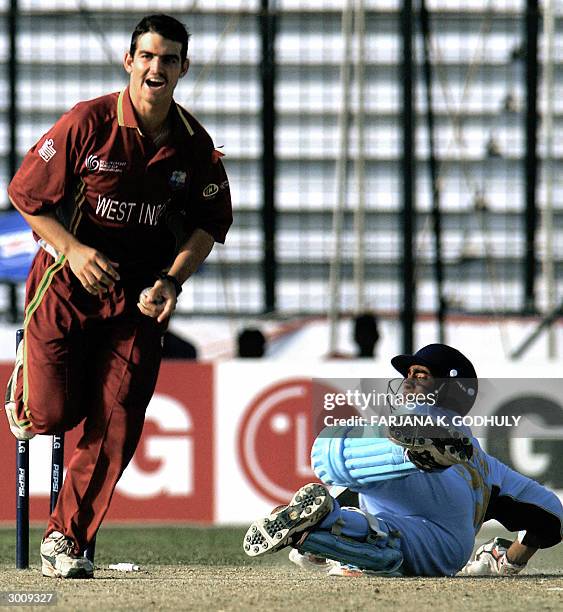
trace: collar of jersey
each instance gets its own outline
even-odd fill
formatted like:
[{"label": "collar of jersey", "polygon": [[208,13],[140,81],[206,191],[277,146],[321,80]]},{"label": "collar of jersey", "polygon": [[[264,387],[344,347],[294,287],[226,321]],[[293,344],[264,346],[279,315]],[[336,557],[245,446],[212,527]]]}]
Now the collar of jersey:
[{"label": "collar of jersey", "polygon": [[[120,92],[117,101],[117,117],[119,126],[140,130],[133,107],[129,92],[129,87],[127,87]],[[183,110],[179,105],[174,102],[173,107],[181,123],[185,128],[189,135],[193,136],[194,132]]]}]

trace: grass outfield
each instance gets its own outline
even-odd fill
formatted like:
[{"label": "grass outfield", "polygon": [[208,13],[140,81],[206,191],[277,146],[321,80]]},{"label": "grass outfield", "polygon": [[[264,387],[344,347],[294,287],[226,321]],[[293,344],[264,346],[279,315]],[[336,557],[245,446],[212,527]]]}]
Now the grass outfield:
[{"label": "grass outfield", "polygon": [[[99,534],[96,553],[96,576],[95,580],[67,581],[43,578],[40,573],[37,551],[41,535],[40,530],[32,530],[30,548],[31,570],[21,571],[14,570],[14,529],[0,528],[0,549],[1,591],[54,591],[57,595],[57,604],[49,609],[110,611],[117,610],[200,610],[319,610],[360,612],[367,609],[399,610],[410,609],[420,612],[459,611],[563,610],[563,545],[537,553],[525,575],[512,578],[331,578],[303,572],[289,563],[285,551],[253,561],[240,550],[244,528],[136,527],[104,527]],[[132,573],[117,572],[106,569],[109,563],[132,562],[141,565],[141,571]],[[479,542],[501,532],[486,531]]]}]

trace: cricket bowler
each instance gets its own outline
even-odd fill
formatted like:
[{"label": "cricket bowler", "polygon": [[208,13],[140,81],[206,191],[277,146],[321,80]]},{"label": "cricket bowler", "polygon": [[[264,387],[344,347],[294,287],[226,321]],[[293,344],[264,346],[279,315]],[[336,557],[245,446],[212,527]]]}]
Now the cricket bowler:
[{"label": "cricket bowler", "polygon": [[8,189],[10,200],[32,228],[42,247],[34,258],[27,282],[23,340],[18,349],[15,369],[8,386],[5,407],[11,431],[19,439],[67,431],[84,422],[84,432],[70,460],[62,489],[45,531],[40,550],[43,576],[69,578],[92,578],[94,565],[81,555],[92,542],[108,510],[116,484],[134,454],[142,432],[146,410],[155,388],[161,359],[162,339],[183,284],[207,257],[216,242],[223,243],[232,220],[229,185],[220,155],[204,128],[172,98],[178,80],[188,73],[188,32],[182,23],[167,15],[148,15],[137,24],[123,62],[129,84],[123,90],[75,105],[29,150]]}]

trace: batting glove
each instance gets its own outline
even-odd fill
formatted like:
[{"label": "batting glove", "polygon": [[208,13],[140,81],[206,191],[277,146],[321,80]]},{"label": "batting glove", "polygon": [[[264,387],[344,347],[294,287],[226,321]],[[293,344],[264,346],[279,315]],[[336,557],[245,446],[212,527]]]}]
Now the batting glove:
[{"label": "batting glove", "polygon": [[519,574],[526,565],[525,563],[521,565],[509,562],[507,555],[507,551],[512,542],[506,539],[497,537],[478,548],[475,554],[475,559],[469,562],[461,571],[461,574],[477,576],[513,576]]}]

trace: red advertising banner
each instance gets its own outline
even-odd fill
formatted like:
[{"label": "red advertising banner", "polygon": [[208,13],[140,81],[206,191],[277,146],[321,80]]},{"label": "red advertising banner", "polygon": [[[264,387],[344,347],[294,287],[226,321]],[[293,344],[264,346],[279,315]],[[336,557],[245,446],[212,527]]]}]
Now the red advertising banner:
[{"label": "red advertising banner", "polygon": [[[320,401],[315,393],[333,392],[336,379],[369,377],[374,371],[371,363],[332,363],[304,364],[297,360],[289,363],[262,361],[235,360],[216,364],[203,364],[184,361],[163,362],[155,394],[148,408],[144,431],[136,454],[119,482],[107,517],[107,521],[188,522],[227,524],[245,524],[270,511],[277,504],[287,502],[300,485],[316,479],[310,464],[311,444],[319,429],[319,413],[310,409]],[[561,457],[561,439],[527,439],[516,436],[497,436],[481,440],[485,449],[510,466],[560,492],[562,488]],[[30,442],[30,464],[31,519],[46,524],[49,504],[51,436],[38,436]],[[0,480],[0,521],[15,521],[15,441],[4,418],[0,416],[0,458],[2,469]],[[507,401],[519,401],[512,383],[494,391],[502,393],[491,407],[491,413],[505,409]],[[77,430],[65,435],[65,452],[67,465],[81,432]],[[552,414],[559,419],[551,428],[559,432],[562,412],[559,396],[554,396]],[[5,384],[11,372],[11,364],[0,364],[0,384]],[[538,378],[537,384],[544,392],[546,383]],[[344,416],[336,409],[329,412],[333,416]],[[533,409],[537,412],[540,404],[534,399]],[[542,423],[542,414],[532,415]]]},{"label": "red advertising banner", "polygon": [[253,488],[274,505],[286,503],[292,496],[294,491],[311,481],[316,479],[310,468],[310,449],[314,440],[311,419],[312,391],[311,379],[296,377],[286,379],[265,389],[251,401],[243,415],[238,434],[238,456],[246,478]]},{"label": "red advertising banner", "polygon": [[[213,466],[214,462],[213,433],[214,412],[213,401],[213,366],[185,361],[163,362],[155,394],[148,408],[142,437],[134,457],[118,485],[106,520],[178,521],[211,522],[214,516]],[[30,442],[30,520],[47,522],[50,480],[50,436],[38,436]],[[0,507],[0,521],[15,521],[15,441],[5,421],[0,426],[0,463],[3,467],[0,489],[3,501]],[[67,465],[81,434],[81,426],[65,435],[65,463]],[[11,373],[10,364],[0,364],[0,383],[5,384]]]}]

